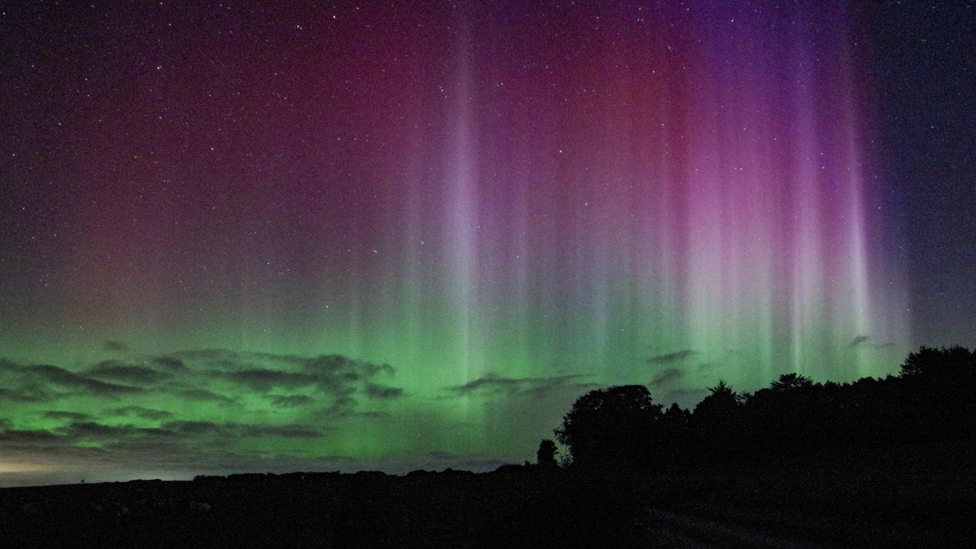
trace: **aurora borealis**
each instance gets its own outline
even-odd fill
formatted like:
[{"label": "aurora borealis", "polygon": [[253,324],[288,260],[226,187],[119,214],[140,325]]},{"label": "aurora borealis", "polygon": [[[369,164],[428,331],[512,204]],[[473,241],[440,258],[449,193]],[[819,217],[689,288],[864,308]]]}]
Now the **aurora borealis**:
[{"label": "aurora borealis", "polygon": [[755,390],[786,371],[839,382],[892,373],[913,347],[912,259],[891,181],[877,113],[884,105],[864,17],[842,1],[814,2],[337,2],[321,4],[257,2],[44,4],[5,7],[1,22],[3,134],[0,185],[0,485],[255,471],[482,468],[529,459],[576,397],[593,387],[647,383],[656,402],[693,407],[720,378],[742,391]]}]

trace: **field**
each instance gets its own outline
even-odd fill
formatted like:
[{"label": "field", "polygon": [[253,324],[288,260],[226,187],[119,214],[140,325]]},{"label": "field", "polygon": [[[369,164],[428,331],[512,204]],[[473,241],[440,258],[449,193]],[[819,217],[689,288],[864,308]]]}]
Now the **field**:
[{"label": "field", "polygon": [[976,498],[972,450],[957,447],[903,448],[896,451],[851,454],[828,459],[796,458],[756,467],[734,464],[702,470],[680,470],[641,475],[572,473],[515,467],[484,475],[453,471],[392,476],[380,473],[336,474],[243,475],[182,482],[149,481],[0,489],[0,547],[372,547],[437,548],[460,547],[741,547],[761,546],[814,547],[973,547]]}]

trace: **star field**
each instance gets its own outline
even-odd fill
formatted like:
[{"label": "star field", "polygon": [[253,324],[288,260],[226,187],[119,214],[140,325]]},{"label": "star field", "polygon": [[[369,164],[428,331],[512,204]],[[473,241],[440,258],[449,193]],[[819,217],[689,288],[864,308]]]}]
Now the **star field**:
[{"label": "star field", "polygon": [[526,459],[578,396],[593,387],[647,383],[656,402],[692,407],[721,379],[748,392],[789,371],[837,382],[890,374],[917,345],[971,344],[976,235],[973,226],[973,116],[970,4],[941,9],[928,2],[857,7],[844,2],[744,2],[731,5],[651,2],[397,2],[245,3],[34,4],[3,8],[0,26],[0,182],[0,484],[206,474],[240,471],[483,468]]}]

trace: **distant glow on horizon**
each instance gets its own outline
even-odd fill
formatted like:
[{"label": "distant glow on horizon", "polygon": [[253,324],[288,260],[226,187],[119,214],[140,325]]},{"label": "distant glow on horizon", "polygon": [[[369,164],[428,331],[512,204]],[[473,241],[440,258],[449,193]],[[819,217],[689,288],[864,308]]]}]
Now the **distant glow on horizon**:
[{"label": "distant glow on horizon", "polygon": [[693,407],[721,378],[739,392],[757,390],[787,371],[838,382],[893,373],[909,350],[910,323],[901,258],[887,251],[892,236],[876,214],[880,192],[866,141],[873,125],[859,101],[844,3],[810,1],[786,7],[760,1],[761,11],[722,5],[656,8],[638,18],[614,2],[561,9],[557,16],[520,3],[458,9],[425,4],[418,16],[372,6],[345,19],[320,14],[289,39],[259,25],[247,46],[211,48],[212,37],[192,35],[124,55],[128,61],[158,57],[170,81],[157,81],[155,71],[131,77],[132,99],[99,87],[91,108],[107,120],[72,126],[54,182],[67,188],[67,233],[38,245],[58,249],[58,272],[33,308],[0,328],[0,402],[15,412],[0,421],[0,446],[121,465],[146,457],[146,471],[214,471],[485,466],[529,458],[579,394],[601,385],[648,384],[655,402]]},{"label": "distant glow on horizon", "polygon": [[12,461],[0,461],[0,475],[5,475],[23,473],[30,473],[50,470],[54,468],[50,466],[43,466],[33,463],[29,463]]}]

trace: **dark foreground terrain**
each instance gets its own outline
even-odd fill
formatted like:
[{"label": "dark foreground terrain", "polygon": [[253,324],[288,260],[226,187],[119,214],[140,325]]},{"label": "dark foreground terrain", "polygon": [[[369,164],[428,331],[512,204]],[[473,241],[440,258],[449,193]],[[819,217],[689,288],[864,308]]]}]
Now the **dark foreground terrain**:
[{"label": "dark foreground terrain", "polygon": [[735,466],[644,475],[585,474],[514,467],[487,474],[448,472],[390,476],[379,473],[339,474],[242,475],[177,482],[156,481],[0,489],[0,547],[246,547],[414,547],[418,548],[493,547],[975,547],[976,496],[971,452],[955,448],[929,449],[905,448],[888,454],[854,454],[831,459],[793,459],[757,467]]},{"label": "dark foreground terrain", "polygon": [[0,491],[2,505],[1,544],[5,547],[235,547],[547,547],[631,546],[636,534],[636,513],[640,508],[616,482],[570,481],[567,476],[514,473],[475,474],[450,472],[389,476],[377,473],[256,476],[188,482],[137,482],[6,489]]}]

